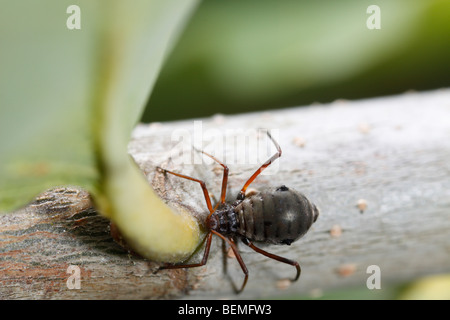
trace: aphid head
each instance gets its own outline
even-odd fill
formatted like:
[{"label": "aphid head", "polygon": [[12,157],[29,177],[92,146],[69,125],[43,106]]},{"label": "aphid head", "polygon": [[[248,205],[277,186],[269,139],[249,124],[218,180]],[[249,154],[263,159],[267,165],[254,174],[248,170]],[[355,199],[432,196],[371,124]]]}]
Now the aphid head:
[{"label": "aphid head", "polygon": [[281,186],[277,188],[276,187],[276,191],[289,191],[289,188],[284,185]]}]

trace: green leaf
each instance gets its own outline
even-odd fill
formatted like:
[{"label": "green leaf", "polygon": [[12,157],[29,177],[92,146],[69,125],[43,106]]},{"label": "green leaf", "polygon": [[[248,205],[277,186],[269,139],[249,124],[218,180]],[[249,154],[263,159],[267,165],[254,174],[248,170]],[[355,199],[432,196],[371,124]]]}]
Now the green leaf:
[{"label": "green leaf", "polygon": [[406,300],[450,300],[450,274],[437,274],[435,275],[427,276],[413,282],[406,286],[403,290],[399,296],[399,299]]},{"label": "green leaf", "polygon": [[[91,191],[101,213],[115,221],[124,236],[139,253],[154,260],[175,261],[186,258],[195,248],[199,239],[199,226],[186,212],[177,212],[164,204],[151,189],[127,153],[127,145],[133,128],[139,119],[165,57],[183,23],[194,7],[196,1],[133,0],[129,2],[119,0],[81,1],[49,0],[33,1],[17,0],[2,2],[0,16],[0,210],[11,210],[30,201],[39,193],[50,187],[71,184],[81,186]],[[67,13],[67,8],[74,3],[80,8],[80,29],[68,29],[66,22],[74,12]]]}]

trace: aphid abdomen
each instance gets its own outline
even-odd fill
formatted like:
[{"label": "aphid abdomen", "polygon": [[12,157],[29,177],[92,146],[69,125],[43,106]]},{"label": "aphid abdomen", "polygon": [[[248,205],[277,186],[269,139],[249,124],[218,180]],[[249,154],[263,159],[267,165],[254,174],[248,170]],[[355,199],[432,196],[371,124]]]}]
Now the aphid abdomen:
[{"label": "aphid abdomen", "polygon": [[266,193],[259,193],[244,199],[241,203],[236,206],[235,210],[239,222],[239,226],[237,233],[251,240],[258,241],[264,241],[267,237],[267,229],[264,225],[265,213],[269,205],[272,204],[272,198]]},{"label": "aphid abdomen", "polygon": [[261,192],[246,198],[236,206],[235,210],[239,223],[239,227],[237,233],[251,240],[271,243],[276,244],[289,244],[298,239],[306,233],[318,215],[318,210],[303,194],[283,186],[272,190]]}]

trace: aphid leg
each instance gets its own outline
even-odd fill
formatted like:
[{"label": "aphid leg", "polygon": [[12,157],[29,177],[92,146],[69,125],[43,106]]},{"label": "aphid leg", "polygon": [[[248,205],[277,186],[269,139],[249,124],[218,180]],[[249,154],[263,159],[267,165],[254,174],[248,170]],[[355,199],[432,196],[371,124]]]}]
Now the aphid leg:
[{"label": "aphid leg", "polygon": [[266,132],[268,136],[272,141],[277,149],[277,152],[271,157],[257,170],[255,172],[247,181],[243,187],[238,195],[237,199],[242,201],[245,197],[245,192],[248,187],[262,171],[268,167],[271,163],[281,156],[282,152],[281,148],[280,147],[276,141],[274,140],[269,131]]},{"label": "aphid leg", "polygon": [[205,199],[209,212],[210,210],[210,214],[214,211],[212,207],[211,201],[208,190],[207,190],[205,182],[204,182],[201,180],[184,175],[180,174],[164,169],[160,167],[158,167],[156,168],[160,170],[164,173],[169,173],[176,176],[193,181],[200,183]]},{"label": "aphid leg", "polygon": [[291,260],[286,258],[275,255],[265,251],[253,245],[253,244],[250,240],[246,238],[242,238],[242,242],[251,248],[255,251],[268,257],[275,260],[291,265],[296,267],[297,271],[296,277],[292,280],[293,282],[298,280],[300,276],[301,272],[300,264],[296,261]]},{"label": "aphid leg", "polygon": [[222,261],[225,275],[226,273],[227,275],[227,265],[228,249],[226,245],[226,241],[224,240],[222,240],[222,256],[223,260]]},{"label": "aphid leg", "polygon": [[208,259],[212,240],[212,234],[211,232],[207,234],[206,240],[206,244],[204,254],[202,259],[200,263],[190,264],[166,264],[160,267],[159,270],[164,269],[188,268],[199,267],[205,265]]},{"label": "aphid leg", "polygon": [[224,169],[223,175],[221,192],[220,203],[217,203],[214,209],[214,211],[216,210],[219,205],[225,203],[227,185],[229,169],[226,165],[219,160],[218,159],[202,150],[197,150],[199,149],[193,148],[197,151],[200,152],[209,157],[215,161],[223,167]]},{"label": "aphid leg", "polygon": [[228,243],[231,247],[245,276],[245,277],[240,289],[236,288],[233,282],[232,281],[233,288],[236,293],[238,293],[242,292],[246,285],[248,278],[248,271],[246,266],[238,250],[236,245],[232,239],[228,238],[221,234],[213,230],[210,231],[215,234],[221,238]]},{"label": "aphid leg", "polygon": [[[233,280],[228,272],[228,258],[232,257],[235,258],[235,255],[233,250],[231,246],[227,245],[227,241],[223,240],[222,241],[222,255],[223,259],[222,264],[223,262],[223,273],[226,275],[232,286],[234,291],[238,293],[238,290],[235,284],[234,280]],[[237,244],[231,237],[230,239],[235,243],[235,244],[237,248]],[[232,251],[232,256],[231,254]]]},{"label": "aphid leg", "polygon": [[[231,246],[227,246],[227,242],[224,240],[222,242],[223,262],[224,266],[224,271],[226,274],[227,266],[227,262],[228,258],[235,258],[234,252]],[[230,241],[232,241],[235,245],[237,249],[238,250],[239,250],[238,241],[237,243],[234,237],[229,237]]]}]

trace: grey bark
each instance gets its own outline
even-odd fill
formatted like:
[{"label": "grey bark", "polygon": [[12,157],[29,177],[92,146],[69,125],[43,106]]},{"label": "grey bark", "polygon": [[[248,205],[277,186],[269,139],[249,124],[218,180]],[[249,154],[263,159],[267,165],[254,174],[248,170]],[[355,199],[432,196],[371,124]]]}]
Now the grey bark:
[{"label": "grey bark", "polygon": [[[239,297],[233,293],[231,281],[239,285],[243,275],[235,259],[223,255],[220,239],[214,239],[209,261],[206,266],[194,269],[166,270],[154,273],[158,265],[130,253],[112,239],[109,221],[95,212],[88,194],[77,187],[59,188],[46,192],[26,208],[0,217],[0,297],[5,299],[158,299],[253,298],[317,294],[335,289],[366,285],[368,266],[375,265],[380,267],[382,288],[431,274],[450,272],[450,89],[423,93],[409,93],[397,96],[350,102],[339,101],[329,104],[228,116],[218,115],[195,123],[191,120],[159,124],[139,125],[134,131],[129,151],[158,194],[167,202],[176,201],[188,207],[201,223],[207,210],[200,186],[193,182],[156,172],[157,165],[204,180],[210,192],[218,200],[223,169],[208,158],[191,149],[192,144],[226,162],[230,169],[228,196],[231,200],[257,167],[252,155],[260,154],[257,160],[261,163],[275,151],[264,135],[255,135],[257,127],[271,129],[284,153],[266,174],[257,178],[251,187],[257,189],[284,184],[305,193],[321,210],[321,215],[306,236],[289,246],[262,246],[265,250],[300,262],[302,273],[299,282],[291,283],[285,280],[295,275],[295,268],[261,256],[241,244],[239,248],[250,274],[246,289]],[[69,289],[66,281],[72,283],[67,269],[70,264],[80,268],[80,289]],[[200,249],[193,260],[199,260],[202,253]]]}]

